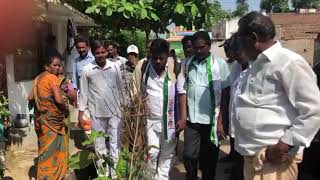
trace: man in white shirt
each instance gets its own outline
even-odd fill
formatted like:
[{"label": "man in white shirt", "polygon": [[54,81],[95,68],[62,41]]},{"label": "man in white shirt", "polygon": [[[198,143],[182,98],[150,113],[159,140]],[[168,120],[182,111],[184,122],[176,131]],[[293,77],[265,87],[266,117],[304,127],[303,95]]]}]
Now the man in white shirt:
[{"label": "man in white shirt", "polygon": [[240,180],[244,179],[243,174],[243,157],[239,153],[235,151],[234,146],[235,129],[234,128],[234,121],[236,121],[236,110],[235,110],[237,102],[237,96],[241,93],[242,89],[241,90],[242,85],[245,81],[248,73],[248,63],[249,59],[243,51],[240,51],[240,44],[237,32],[226,42],[224,46],[226,54],[231,54],[232,61],[234,61],[232,64],[230,76],[230,95],[227,96],[230,97],[228,116],[229,114],[229,125],[228,130],[230,137],[230,151],[229,155],[230,159],[234,161],[234,163],[231,169],[230,179]]},{"label": "man in white shirt", "polygon": [[[118,154],[121,148],[120,135],[121,106],[123,103],[124,97],[121,74],[119,67],[113,62],[106,60],[107,52],[107,47],[104,41],[95,40],[92,46],[92,50],[96,60],[84,66],[80,81],[79,115],[78,120],[80,125],[84,128],[84,111],[88,109],[92,120],[92,129],[95,131],[107,132],[109,137],[108,145],[106,145],[106,140],[104,137],[100,137],[95,140],[94,146],[97,153],[106,155],[109,151],[116,168],[118,158]],[[105,172],[108,177],[110,172],[112,177],[116,176],[114,169],[106,167]],[[98,162],[98,166],[102,166],[102,162]]]},{"label": "man in white shirt", "polygon": [[168,42],[162,39],[156,39],[151,43],[150,48],[151,54],[150,59],[143,64],[141,69],[142,75],[142,91],[146,95],[147,101],[147,121],[146,125],[147,131],[147,144],[149,148],[148,155],[148,164],[150,169],[154,171],[156,180],[168,180],[174,154],[175,150],[175,120],[174,115],[175,107],[174,109],[175,95],[175,81],[176,83],[175,75],[173,71],[173,59],[168,59],[169,55],[169,46]]},{"label": "man in white shirt", "polygon": [[123,57],[118,54],[118,49],[119,45],[115,42],[111,42],[108,46],[107,50],[108,52],[108,59],[111,61],[116,62],[121,69],[122,70],[124,70],[125,64],[127,61],[127,59]]},{"label": "man in white shirt", "polygon": [[242,44],[242,50],[254,61],[250,62],[250,67],[246,81],[243,88],[243,92],[237,97],[235,129],[235,149],[244,156],[244,173],[245,179],[251,180],[256,178],[263,179],[297,179],[297,164],[301,159],[302,148],[309,146],[320,125],[320,93],[316,83],[316,76],[303,57],[281,46],[280,42],[274,39],[276,32],[275,27],[270,17],[265,16],[261,13],[256,12],[252,12],[239,19],[239,37]]}]

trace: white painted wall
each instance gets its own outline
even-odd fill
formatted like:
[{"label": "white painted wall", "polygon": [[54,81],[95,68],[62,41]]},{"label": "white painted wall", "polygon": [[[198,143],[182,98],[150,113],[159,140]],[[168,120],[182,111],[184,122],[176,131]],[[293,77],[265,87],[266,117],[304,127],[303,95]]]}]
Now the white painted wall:
[{"label": "white painted wall", "polygon": [[218,46],[224,43],[224,41],[213,41],[211,45],[211,50],[215,56],[222,58],[226,60],[226,58],[225,54],[224,49],[225,48],[221,47]]},{"label": "white painted wall", "polygon": [[54,27],[54,31],[56,35],[57,47],[57,49],[62,55],[66,47],[67,43],[67,22],[61,21],[61,22],[54,24],[53,29]]},{"label": "white painted wall", "polygon": [[240,18],[235,18],[228,20],[224,20],[214,25],[213,24],[212,31],[212,35],[213,39],[227,39],[231,37],[233,33],[237,32],[238,28],[238,22]]},{"label": "white painted wall", "polygon": [[[25,81],[15,82],[14,73],[14,56],[9,54],[6,58],[7,83],[8,92],[9,104],[9,109],[11,114],[11,118],[14,119],[16,118],[16,114],[27,114],[27,117],[29,117],[28,114],[29,114],[27,97],[32,88],[32,84],[33,80]],[[53,24],[53,33],[56,37],[57,43],[57,47],[58,51],[62,54],[66,46],[66,25],[63,25],[67,23],[68,22],[58,22]]]},{"label": "white painted wall", "polygon": [[6,62],[7,80],[8,95],[9,103],[9,109],[11,114],[11,118],[15,120],[16,114],[28,114],[28,106],[27,97],[32,87],[32,81],[27,81],[15,82],[14,75],[14,56],[9,54],[6,58]]},{"label": "white painted wall", "polygon": [[238,22],[240,18],[236,18],[232,19],[226,22],[226,39],[230,38],[232,35],[233,34],[238,31]]}]

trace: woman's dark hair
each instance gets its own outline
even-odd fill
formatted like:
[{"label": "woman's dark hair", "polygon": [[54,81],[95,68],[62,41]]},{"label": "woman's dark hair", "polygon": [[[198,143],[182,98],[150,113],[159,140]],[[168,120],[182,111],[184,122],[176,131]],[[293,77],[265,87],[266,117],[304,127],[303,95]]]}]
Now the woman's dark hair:
[{"label": "woman's dark hair", "polygon": [[102,40],[93,40],[91,43],[91,49],[93,54],[94,52],[94,51],[102,47],[106,49],[107,49],[108,45],[108,43],[106,41]]},{"label": "woman's dark hair", "polygon": [[89,40],[86,38],[80,35],[77,35],[75,38],[74,44],[77,45],[79,43],[85,43],[88,47],[89,45]]},{"label": "woman's dark hair", "polygon": [[45,66],[49,66],[53,61],[55,59],[59,59],[61,62],[61,57],[59,56],[52,56],[47,59],[46,60],[44,63]]},{"label": "woman's dark hair", "polygon": [[262,41],[263,42],[274,38],[276,34],[275,26],[270,17],[267,16],[259,12],[254,11],[247,14],[240,19],[238,23],[239,25],[239,30],[240,36],[249,35],[253,33],[253,32],[257,34]]},{"label": "woman's dark hair", "polygon": [[205,41],[208,46],[212,45],[211,44],[211,40],[209,35],[208,32],[203,31],[199,31],[195,33],[192,37],[192,44],[196,43],[194,42],[200,39]]},{"label": "woman's dark hair", "polygon": [[169,44],[166,40],[162,39],[156,39],[154,40],[153,40],[150,46],[150,50],[151,54],[153,54],[164,53],[169,54]]}]

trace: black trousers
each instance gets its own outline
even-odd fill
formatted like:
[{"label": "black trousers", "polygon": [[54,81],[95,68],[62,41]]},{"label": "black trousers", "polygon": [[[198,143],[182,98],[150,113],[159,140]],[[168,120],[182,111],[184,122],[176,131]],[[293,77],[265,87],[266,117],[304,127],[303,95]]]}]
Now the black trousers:
[{"label": "black trousers", "polygon": [[233,159],[234,159],[234,163],[232,167],[230,176],[230,180],[243,180],[244,178],[243,173],[244,161],[242,155],[235,151],[234,146],[234,138],[230,137],[230,148],[231,146],[230,154],[228,155],[232,155]]},{"label": "black trousers", "polygon": [[188,122],[188,126],[184,132],[184,163],[187,174],[186,175],[186,180],[197,180],[198,160],[200,160],[202,172],[202,180],[215,180],[215,174],[216,168],[219,152],[219,147],[216,147],[210,140],[211,125],[207,125],[195,123]]}]

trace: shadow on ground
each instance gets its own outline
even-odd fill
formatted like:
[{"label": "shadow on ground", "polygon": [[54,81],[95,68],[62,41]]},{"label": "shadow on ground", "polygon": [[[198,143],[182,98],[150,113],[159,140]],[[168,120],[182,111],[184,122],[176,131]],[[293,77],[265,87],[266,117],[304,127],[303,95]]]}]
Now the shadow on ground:
[{"label": "shadow on ground", "polygon": [[5,176],[4,178],[3,176],[3,180],[15,180],[13,178],[9,176]]},{"label": "shadow on ground", "polygon": [[70,140],[71,138],[74,142],[74,146],[78,149],[83,149],[85,148],[81,143],[86,139],[86,135],[83,130],[71,128],[70,131]]},{"label": "shadow on ground", "polygon": [[12,144],[14,145],[21,146],[23,142],[24,137],[26,137],[27,136],[26,131],[26,129],[22,129],[11,127],[10,127],[8,138],[8,145],[12,145]]},{"label": "shadow on ground", "polygon": [[95,168],[94,164],[92,164],[87,167],[83,169],[79,170],[74,170],[75,175],[77,179],[78,180],[91,180],[97,177],[96,169]]}]

